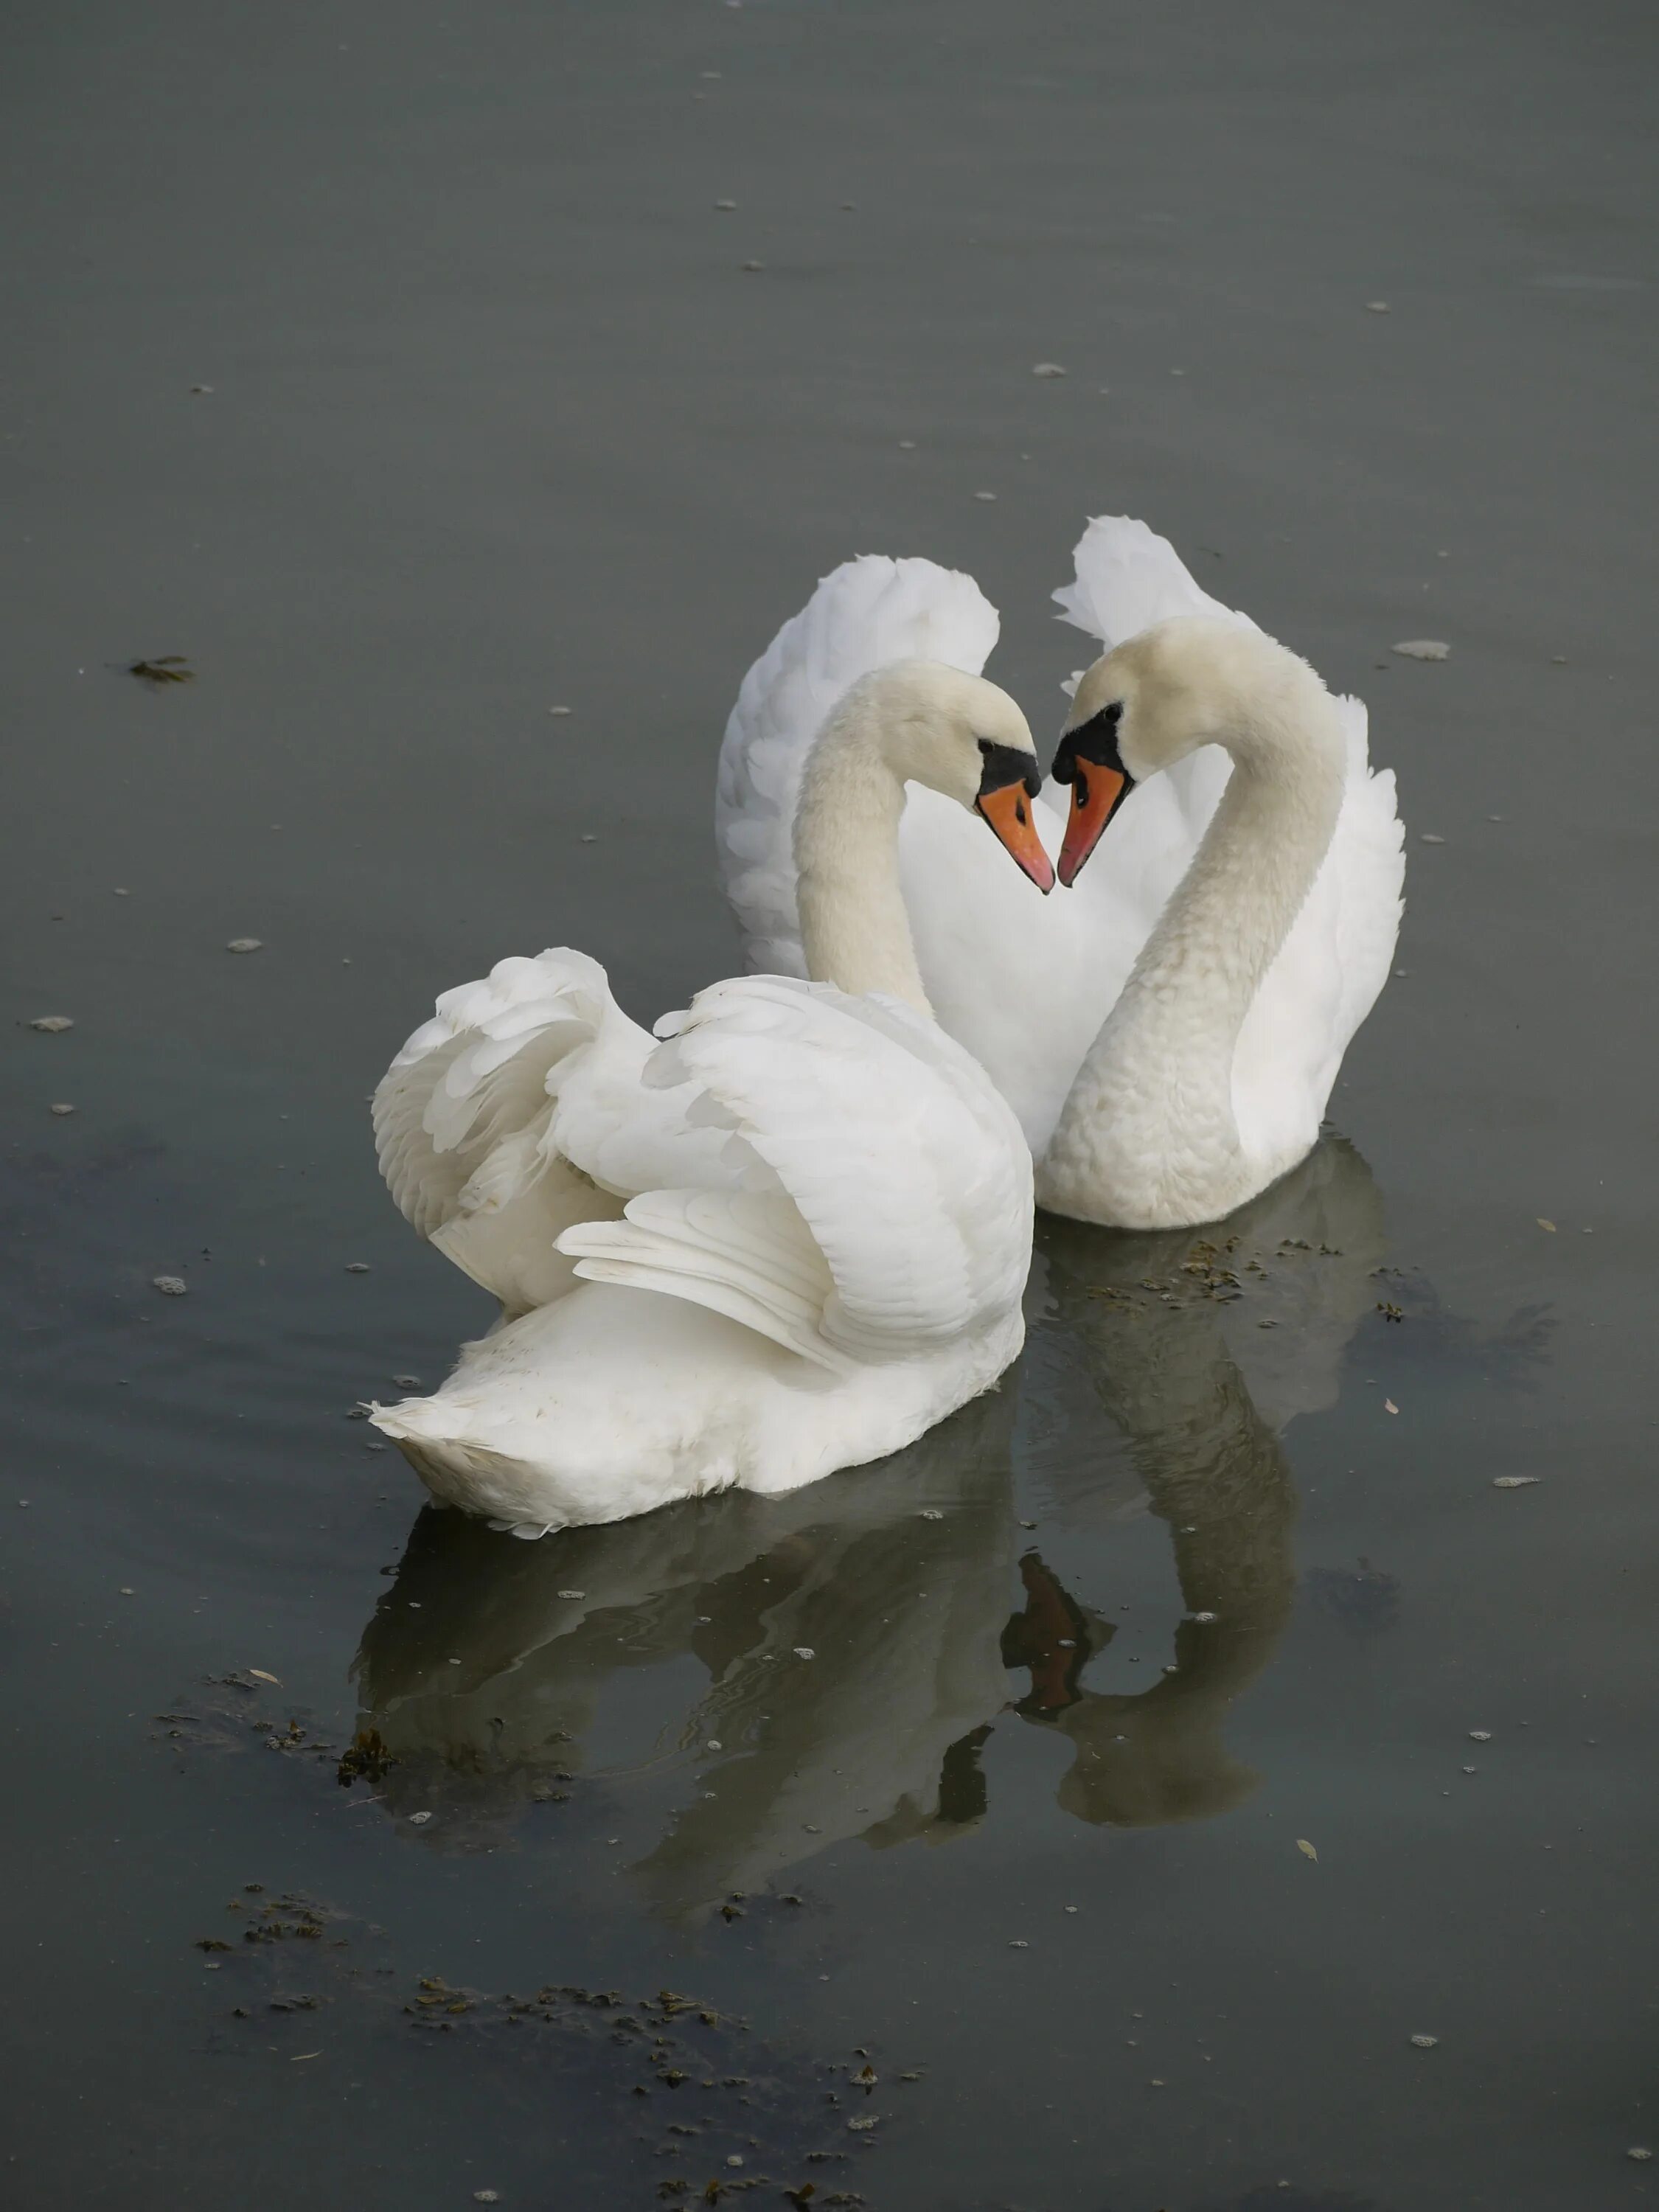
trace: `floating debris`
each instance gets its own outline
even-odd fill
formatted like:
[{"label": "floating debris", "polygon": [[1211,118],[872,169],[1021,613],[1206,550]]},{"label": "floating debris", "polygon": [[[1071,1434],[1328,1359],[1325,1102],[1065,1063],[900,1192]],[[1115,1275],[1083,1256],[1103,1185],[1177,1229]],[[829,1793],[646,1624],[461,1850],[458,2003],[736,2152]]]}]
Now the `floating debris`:
[{"label": "floating debris", "polygon": [[252,937],[244,937],[229,940],[225,949],[234,954],[244,955],[252,953],[262,949],[263,941]]},{"label": "floating debris", "polygon": [[370,1264],[360,1261],[345,1263],[344,1272],[358,1274],[371,1272]]},{"label": "floating debris", "polygon": [[1305,1838],[1297,1838],[1297,1848],[1305,1857],[1317,1863],[1318,1858],[1317,1850],[1310,1841]]},{"label": "floating debris", "polygon": [[[1557,1233],[1557,1225],[1554,1221],[1543,1217],[1535,1217],[1537,1225],[1548,1233]],[[44,1026],[37,1023],[35,1026]]]},{"label": "floating debris", "polygon": [[1416,2048],[1427,2050],[1437,2047],[1439,2040],[1438,2036],[1425,2033],[1413,2033],[1410,2038],[1411,2044]]},{"label": "floating debris", "polygon": [[1008,1948],[1030,1948],[1028,1940],[1024,1939],[1011,1939]]},{"label": "floating debris", "polygon": [[793,1656],[805,1661],[810,1661],[815,1658],[817,1651],[811,1647],[793,1647]]},{"label": "floating debris", "polygon": [[64,1117],[72,1115],[77,1110],[73,1103],[64,1102],[52,1103],[48,1109],[53,1116]]},{"label": "floating debris", "polygon": [[282,1686],[280,1680],[275,1674],[265,1670],[256,1668],[248,1668],[246,1671],[254,1680],[276,1686]]},{"label": "floating debris", "polygon": [[1523,1476],[1509,1475],[1492,1478],[1492,1486],[1504,1490],[1516,1489],[1525,1486],[1533,1486],[1541,1482],[1542,1479],[1535,1476]]},{"label": "floating debris", "polygon": [[174,684],[185,684],[195,680],[194,672],[190,669],[184,655],[172,654],[137,660],[129,665],[127,672],[155,686]]},{"label": "floating debris", "polygon": [[742,264],[742,269],[744,273],[759,273],[764,270],[765,264],[758,260],[748,260]]},{"label": "floating debris", "polygon": [[1654,2155],[1652,2149],[1647,2147],[1636,2146],[1629,2148],[1626,2154],[1628,2159],[1640,2162],[1650,2161]]},{"label": "floating debris", "polygon": [[188,1285],[181,1277],[164,1274],[152,1278],[152,1285],[158,1292],[169,1297],[181,1297],[188,1293]]},{"label": "floating debris", "polygon": [[403,1389],[417,1389],[421,1387],[421,1378],[413,1375],[394,1375],[391,1378],[394,1384]]},{"label": "floating debris", "polygon": [[1485,1729],[1474,1729],[1468,1732],[1469,1740],[1478,1742],[1489,1742],[1492,1739],[1492,1732]]},{"label": "floating debris", "polygon": [[556,1594],[561,1599],[579,1601],[584,1599],[586,1594],[585,1590],[571,1589],[561,1589]]},{"label": "floating debris", "polygon": [[941,1521],[944,1517],[943,1512],[939,1509],[921,1509],[918,1516],[933,1522]]},{"label": "floating debris", "polygon": [[1443,836],[1435,833],[1420,833],[1419,841],[1425,845],[1443,846],[1446,841]]},{"label": "floating debris", "polygon": [[1397,1405],[1390,1399],[1385,1399],[1383,1402],[1383,1408],[1386,1413],[1391,1415],[1397,1415],[1400,1410]]},{"label": "floating debris", "polygon": [[1416,639],[1397,642],[1390,647],[1395,654],[1422,661],[1440,662],[1449,659],[1450,647],[1447,641],[1430,639]]},{"label": "floating debris", "polygon": [[1040,362],[1032,366],[1031,374],[1036,378],[1048,380],[1063,378],[1068,374],[1065,366],[1051,362]]},{"label": "floating debris", "polygon": [[983,502],[995,502],[999,495],[993,490],[976,490],[973,495],[976,501]]},{"label": "floating debris", "polygon": [[408,1815],[410,1825],[422,1826],[429,1822],[433,1816],[430,1811],[422,1811]]},{"label": "floating debris", "polygon": [[74,1018],[63,1015],[49,1015],[33,1018],[28,1024],[33,1030],[47,1034],[59,1034],[72,1029],[75,1025]]},{"label": "floating debris", "polygon": [[1390,303],[1385,301],[1378,300],[1365,301],[1366,311],[1376,313],[1386,313],[1391,311]]},{"label": "floating debris", "polygon": [[736,211],[738,204],[733,199],[724,198],[714,201],[714,206],[716,210],[725,212]]},{"label": "floating debris", "polygon": [[349,1788],[360,1778],[375,1784],[384,1779],[389,1769],[398,1763],[378,1730],[372,1727],[358,1730],[351,1745],[341,1754],[337,1769],[337,1779],[340,1786]]}]

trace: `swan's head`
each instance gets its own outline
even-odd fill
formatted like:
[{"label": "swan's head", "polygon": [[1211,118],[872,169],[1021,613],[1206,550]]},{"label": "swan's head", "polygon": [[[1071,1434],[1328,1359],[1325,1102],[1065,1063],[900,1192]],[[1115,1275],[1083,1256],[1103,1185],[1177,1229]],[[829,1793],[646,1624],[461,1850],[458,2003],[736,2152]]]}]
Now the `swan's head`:
[{"label": "swan's head", "polygon": [[1042,786],[1042,772],[1028,721],[1013,698],[988,681],[933,661],[908,660],[878,670],[854,686],[836,714],[850,713],[873,730],[887,766],[902,781],[924,784],[979,814],[1027,876],[1046,894],[1052,888],[1055,874],[1035,828],[1031,805]]},{"label": "swan's head", "polygon": [[1071,814],[1059,864],[1060,881],[1072,884],[1115,812],[1136,785],[1209,743],[1224,743],[1236,757],[1305,741],[1309,687],[1328,704],[1323,684],[1306,663],[1252,626],[1217,617],[1182,616],[1155,625],[1120,644],[1093,664],[1079,680],[1052,772],[1072,788]]}]

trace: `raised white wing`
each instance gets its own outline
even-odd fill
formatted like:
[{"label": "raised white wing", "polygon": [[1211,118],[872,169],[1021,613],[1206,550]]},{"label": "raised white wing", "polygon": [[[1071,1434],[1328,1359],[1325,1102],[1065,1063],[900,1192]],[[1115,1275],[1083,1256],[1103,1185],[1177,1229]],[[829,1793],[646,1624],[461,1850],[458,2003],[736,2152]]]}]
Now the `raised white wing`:
[{"label": "raised white wing", "polygon": [[850,998],[829,987],[763,975],[723,982],[699,994],[676,1035],[653,1057],[645,1081],[656,1088],[695,1084],[736,1127],[725,1159],[727,1176],[744,1155],[755,1164],[744,1189],[699,1188],[655,1191],[629,1202],[623,1222],[582,1224],[560,1239],[584,1276],[668,1292],[720,1311],[827,1368],[915,1356],[1003,1318],[1017,1308],[1030,1261],[1032,1200],[1030,1159],[1013,1115],[970,1057],[924,1018],[894,1000]]},{"label": "raised white wing", "polygon": [[1249,618],[1211,597],[1199,586],[1170,543],[1140,520],[1127,517],[1092,518],[1074,550],[1074,580],[1052,593],[1066,621],[1100,641],[1106,651],[1157,623],[1181,616],[1207,616],[1255,629]]},{"label": "raised white wing", "polygon": [[724,1137],[687,1127],[681,1106],[641,1084],[654,1040],[617,1007],[603,967],[581,952],[562,948],[499,962],[487,978],[451,989],[395,1058],[374,1097],[374,1121],[380,1164],[397,1205],[416,1228],[515,1315],[550,1301],[571,1288],[574,1270],[555,1247],[559,1233],[577,1221],[616,1217],[624,1199],[642,1188],[703,1170],[718,1156]]},{"label": "raised white wing", "polygon": [[828,713],[854,682],[877,668],[908,657],[935,659],[977,676],[998,639],[999,617],[971,578],[923,560],[864,556],[845,562],[822,580],[805,608],[788,621],[746,675],[727,724],[717,770],[715,831],[724,885],[744,935],[744,963],[751,969],[800,976],[805,974],[796,904],[793,830],[800,778],[808,749]]}]

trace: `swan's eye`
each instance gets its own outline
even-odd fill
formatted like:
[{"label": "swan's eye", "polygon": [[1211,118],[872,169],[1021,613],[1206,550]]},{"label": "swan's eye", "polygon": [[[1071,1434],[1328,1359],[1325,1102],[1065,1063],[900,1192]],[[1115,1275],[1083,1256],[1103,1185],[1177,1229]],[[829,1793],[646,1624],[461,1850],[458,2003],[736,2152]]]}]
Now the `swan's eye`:
[{"label": "swan's eye", "polygon": [[1086,720],[1063,733],[1051,772],[1060,783],[1074,783],[1085,763],[1126,775],[1117,742],[1124,704],[1115,701]]}]

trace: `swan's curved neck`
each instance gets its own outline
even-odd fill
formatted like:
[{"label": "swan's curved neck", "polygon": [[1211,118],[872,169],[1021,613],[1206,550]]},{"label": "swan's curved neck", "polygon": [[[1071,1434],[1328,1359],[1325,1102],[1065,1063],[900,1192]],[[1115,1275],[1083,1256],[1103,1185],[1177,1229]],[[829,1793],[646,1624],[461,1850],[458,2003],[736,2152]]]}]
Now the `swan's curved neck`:
[{"label": "swan's curved neck", "polygon": [[808,757],[793,830],[803,948],[809,975],[852,994],[883,992],[902,998],[927,1015],[933,1013],[921,977],[900,883],[897,836],[905,801],[904,784],[888,757],[877,715],[865,701],[847,701],[822,730]]},{"label": "swan's curved neck", "polygon": [[[1314,712],[1261,742],[1261,732],[1227,745],[1235,764],[1224,793],[1195,857],[1151,936],[1074,1083],[1051,1148],[1047,1197],[1067,1212],[1085,1192],[1093,1200],[1083,1213],[1134,1225],[1219,1218],[1260,1180],[1245,1161],[1234,1110],[1232,1065],[1240,1030],[1267,970],[1285,942],[1332,842],[1345,782],[1343,734],[1333,703],[1322,694]],[[1098,1212],[1103,1185],[1109,1187],[1109,1212]]]}]

